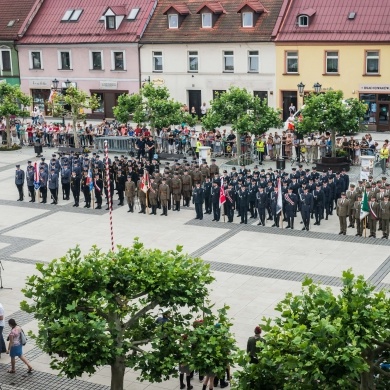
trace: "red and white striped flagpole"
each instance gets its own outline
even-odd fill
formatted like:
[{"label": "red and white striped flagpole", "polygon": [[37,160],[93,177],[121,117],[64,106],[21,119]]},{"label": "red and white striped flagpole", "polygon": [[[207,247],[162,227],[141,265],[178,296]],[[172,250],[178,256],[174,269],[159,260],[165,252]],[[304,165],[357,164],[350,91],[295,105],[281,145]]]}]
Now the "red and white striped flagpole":
[{"label": "red and white striped flagpole", "polygon": [[111,241],[111,246],[113,253],[115,248],[114,241],[113,221],[112,218],[112,203],[111,192],[110,183],[111,181],[109,167],[108,144],[108,142],[104,141],[104,147],[106,164],[106,169],[107,189],[108,198],[109,214],[110,223]]}]

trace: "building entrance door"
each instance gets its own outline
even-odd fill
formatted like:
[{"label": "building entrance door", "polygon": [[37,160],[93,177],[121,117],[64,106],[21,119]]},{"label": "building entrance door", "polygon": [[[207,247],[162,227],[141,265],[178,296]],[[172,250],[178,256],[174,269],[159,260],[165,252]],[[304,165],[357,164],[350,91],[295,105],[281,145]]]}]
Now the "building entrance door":
[{"label": "building entrance door", "polygon": [[296,109],[297,110],[298,109],[297,104],[297,91],[282,91],[283,111],[283,121],[285,121],[289,118],[290,114],[289,108],[292,102]]},{"label": "building entrance door", "polygon": [[389,109],[390,104],[388,103],[379,103],[378,106],[378,113],[377,130],[380,131],[389,131]]},{"label": "building entrance door", "polygon": [[200,110],[201,104],[202,106],[201,95],[201,90],[188,90],[188,104],[189,112],[191,112],[192,107],[195,107],[196,112],[199,119],[201,113]]}]

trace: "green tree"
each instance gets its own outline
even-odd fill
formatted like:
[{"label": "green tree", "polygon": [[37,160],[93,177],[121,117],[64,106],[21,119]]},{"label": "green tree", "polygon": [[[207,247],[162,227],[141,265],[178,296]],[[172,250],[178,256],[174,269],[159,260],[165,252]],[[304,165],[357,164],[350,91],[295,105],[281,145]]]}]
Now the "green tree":
[{"label": "green tree", "polygon": [[[178,338],[177,327],[187,328],[193,315],[203,308],[203,304],[208,294],[208,286],[213,280],[208,267],[201,259],[189,257],[181,252],[181,246],[174,251],[163,252],[159,250],[146,249],[136,238],[132,248],[119,247],[116,252],[104,253],[94,246],[87,255],[82,256],[79,248],[71,250],[65,256],[46,265],[37,264],[38,275],[30,276],[23,292],[32,302],[22,302],[21,307],[34,315],[38,322],[38,332],[34,337],[39,347],[52,356],[51,367],[71,378],[87,373],[92,375],[98,366],[111,365],[111,390],[122,390],[125,367],[136,367],[138,357],[142,357],[144,353],[142,347],[161,336],[161,327],[156,324],[153,310],[159,306],[169,307],[171,311],[170,327],[164,328],[165,336],[174,340]],[[170,353],[164,360],[151,362],[162,372],[167,372],[178,364],[176,355]],[[181,314],[181,310],[185,310],[188,314]]]},{"label": "green tree", "polygon": [[[210,307],[204,307],[204,313],[207,313],[202,320],[195,320],[192,327],[182,324],[178,326],[174,322],[170,321],[164,324],[160,329],[159,337],[154,338],[151,350],[140,357],[136,357],[136,361],[134,365],[135,369],[140,370],[141,374],[139,379],[154,382],[160,382],[167,379],[172,375],[177,375],[177,368],[180,363],[189,367],[191,371],[197,371],[204,374],[211,372],[222,378],[225,373],[226,368],[234,365],[234,359],[236,348],[236,342],[231,330],[232,323],[227,316],[228,307],[226,305],[217,311],[217,314],[213,314]],[[172,360],[171,356],[175,356],[177,365],[172,365]]]},{"label": "green tree", "polygon": [[25,117],[29,116],[29,111],[25,109],[31,105],[31,98],[25,94],[21,91],[19,86],[15,85],[11,85],[7,83],[0,83],[0,116],[4,117],[6,121],[7,147],[10,148],[12,141],[10,134],[10,117],[12,116]]},{"label": "green tree", "polygon": [[73,132],[75,147],[80,148],[80,141],[77,132],[77,121],[84,119],[86,116],[84,110],[86,109],[95,110],[100,107],[99,98],[95,94],[89,95],[85,92],[73,86],[68,87],[64,93],[57,94],[53,99],[53,113],[61,115],[71,115],[73,126]]},{"label": "green tree", "polygon": [[271,128],[278,128],[282,126],[281,114],[280,110],[276,110],[271,107],[269,107],[266,100],[253,95],[245,89],[231,86],[228,91],[220,94],[212,101],[210,102],[211,106],[206,115],[202,120],[204,127],[211,130],[221,126],[230,125],[237,134],[237,148],[240,154],[240,134],[249,133],[257,135],[261,135]]},{"label": "green tree", "polygon": [[332,157],[336,156],[335,138],[337,133],[343,135],[359,131],[359,124],[367,109],[366,105],[355,98],[344,100],[342,91],[329,91],[319,94],[311,94],[305,98],[305,103],[301,110],[301,118],[295,122],[296,128],[299,133],[304,134],[311,133],[317,131],[323,132],[328,131],[331,133],[332,150]]},{"label": "green tree", "polygon": [[118,100],[118,104],[114,109],[114,115],[117,120],[124,123],[128,122],[131,116],[134,122],[139,123],[143,123],[148,122],[153,130],[159,128],[168,127],[174,124],[180,124],[184,122],[190,126],[195,125],[195,119],[187,112],[183,111],[182,104],[171,98],[167,87],[156,87],[151,83],[146,83],[141,89],[139,93],[130,95],[128,94],[121,95]]},{"label": "green tree", "polygon": [[390,330],[388,323],[390,312],[390,300],[385,291],[375,292],[375,288],[367,283],[362,276],[355,277],[350,270],[343,273],[343,285],[340,293],[336,296],[330,288],[324,288],[314,283],[309,278],[304,281],[301,294],[297,295],[290,293],[277,305],[276,310],[282,314],[274,320],[264,318],[262,328],[268,333],[264,336],[265,340],[258,355],[260,364],[249,364],[246,356],[243,352],[239,363],[244,369],[237,373],[237,382],[235,388],[240,390],[269,389],[301,390],[308,389],[357,389],[364,390],[385,389],[390,387],[390,373],[382,369],[380,364],[389,359],[390,343]]}]

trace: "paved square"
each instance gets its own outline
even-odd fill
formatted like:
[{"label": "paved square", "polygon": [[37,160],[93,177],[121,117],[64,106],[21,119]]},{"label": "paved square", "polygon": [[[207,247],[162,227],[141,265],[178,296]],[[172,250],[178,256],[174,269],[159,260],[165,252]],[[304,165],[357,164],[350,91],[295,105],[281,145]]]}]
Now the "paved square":
[{"label": "paved square", "polygon": [[[206,215],[202,221],[194,220],[195,213],[192,206],[177,212],[169,212],[168,217],[138,214],[139,208],[132,214],[127,212],[127,207],[115,207],[113,213],[115,244],[130,245],[136,236],[148,247],[158,247],[163,250],[174,249],[176,245],[183,245],[186,252],[201,257],[210,264],[216,280],[212,285],[211,298],[219,308],[226,303],[230,306],[230,315],[233,319],[235,335],[240,346],[244,348],[248,337],[264,316],[275,316],[275,304],[282,299],[287,291],[300,292],[302,279],[307,275],[329,286],[336,291],[340,288],[341,271],[350,268],[357,274],[362,274],[382,289],[390,286],[390,243],[386,240],[355,237],[356,230],[349,228],[346,236],[338,236],[338,220],[335,214],[327,221],[322,221],[320,226],[312,226],[309,232],[301,231],[300,218],[296,218],[296,230],[273,229],[269,220],[266,227],[257,227],[257,221],[250,219],[247,225],[241,225],[236,217],[234,223],[212,222],[212,216]],[[35,273],[35,262],[46,262],[63,255],[69,248],[79,244],[83,252],[95,244],[105,250],[110,250],[110,236],[108,211],[72,207],[73,202],[60,200],[59,206],[28,203],[27,192],[25,202],[16,202],[17,192],[14,182],[14,164],[19,161],[23,169],[28,159],[32,159],[32,149],[24,149],[19,152],[5,156],[0,153],[0,181],[0,258],[4,267],[2,274],[4,287],[12,287],[14,290],[0,290],[0,299],[6,310],[7,318],[14,317],[23,327],[25,331],[37,329],[37,322],[28,314],[21,311],[19,304],[23,297],[21,291],[27,276]],[[25,375],[25,368],[19,364],[15,375],[6,374],[9,357],[3,354],[0,361],[0,384],[4,383],[3,389],[36,390],[44,388],[84,390],[95,389],[108,389],[111,374],[109,367],[102,367],[91,377],[85,375],[77,381],[58,378],[49,366],[49,357],[43,354],[30,339],[24,351],[36,370],[33,375]],[[125,388],[134,390],[149,389],[178,389],[177,379],[158,384],[140,383],[136,381],[137,374],[128,369],[125,376]],[[194,390],[201,389],[200,382],[193,380]],[[356,180],[357,170],[351,172],[351,181]],[[51,151],[45,150],[46,158],[50,157]]]}]

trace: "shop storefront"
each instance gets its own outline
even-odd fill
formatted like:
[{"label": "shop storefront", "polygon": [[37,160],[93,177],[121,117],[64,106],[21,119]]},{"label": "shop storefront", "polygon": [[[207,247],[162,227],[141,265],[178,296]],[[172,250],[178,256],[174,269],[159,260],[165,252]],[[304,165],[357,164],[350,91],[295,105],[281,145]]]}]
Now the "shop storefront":
[{"label": "shop storefront", "polygon": [[37,106],[44,116],[51,115],[51,111],[50,106],[48,103],[50,92],[51,83],[47,80],[30,80],[29,85],[31,93],[32,101],[32,107]]},{"label": "shop storefront", "polygon": [[368,125],[368,131],[390,132],[390,84],[373,85],[361,85],[359,88],[359,100],[367,104],[367,111],[364,117],[364,121],[363,123]]}]

